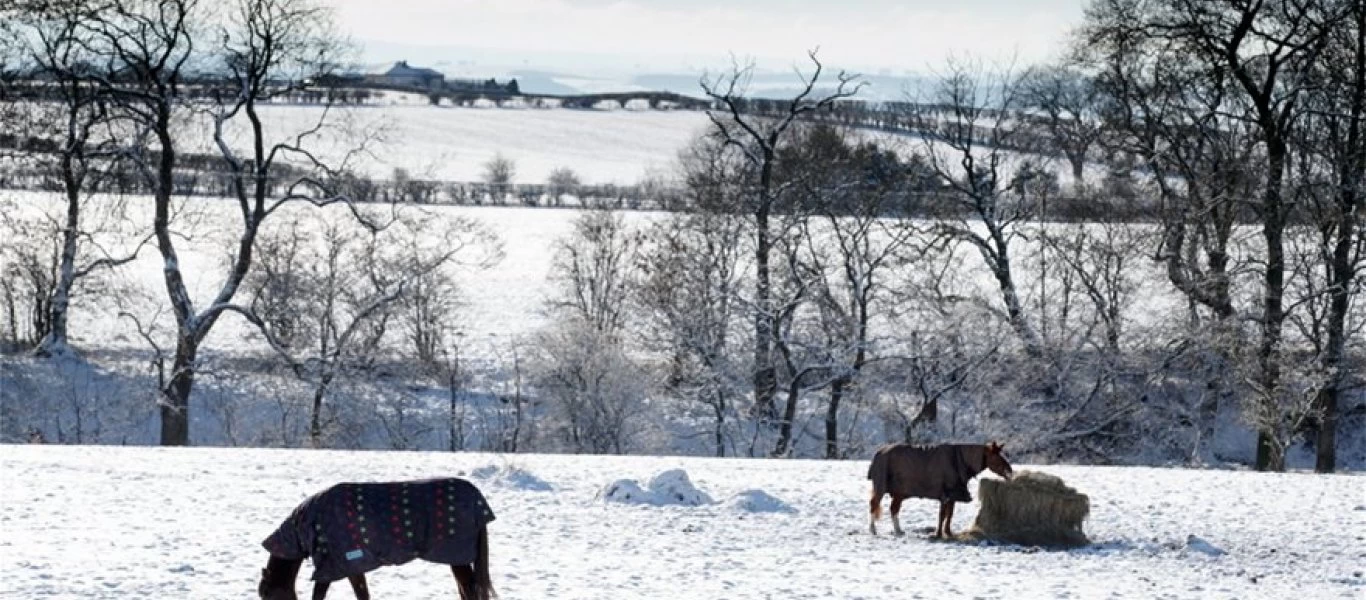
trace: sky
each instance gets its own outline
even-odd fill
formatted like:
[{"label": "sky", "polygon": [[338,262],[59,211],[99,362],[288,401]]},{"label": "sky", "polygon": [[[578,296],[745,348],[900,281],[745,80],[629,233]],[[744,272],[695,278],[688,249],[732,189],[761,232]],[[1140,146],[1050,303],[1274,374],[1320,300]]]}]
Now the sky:
[{"label": "sky", "polygon": [[336,8],[340,27],[365,47],[363,62],[382,62],[412,55],[417,60],[513,65],[522,68],[664,72],[715,70],[729,66],[732,55],[766,69],[787,69],[803,60],[807,49],[818,47],[825,63],[872,74],[897,75],[931,70],[951,53],[967,53],[993,60],[1015,59],[1024,63],[1046,60],[1060,49],[1067,31],[1080,21],[1084,0],[446,0],[329,0]]}]

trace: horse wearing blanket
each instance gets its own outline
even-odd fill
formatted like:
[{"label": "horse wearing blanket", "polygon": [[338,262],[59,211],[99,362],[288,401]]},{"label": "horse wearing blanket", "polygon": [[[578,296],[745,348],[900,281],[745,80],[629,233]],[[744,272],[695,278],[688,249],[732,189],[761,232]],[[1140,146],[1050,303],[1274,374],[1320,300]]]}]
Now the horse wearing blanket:
[{"label": "horse wearing blanket", "polygon": [[891,494],[891,514],[895,535],[903,535],[898,516],[903,499],[911,497],[925,498],[940,501],[940,512],[934,537],[952,537],[951,524],[955,502],[972,502],[967,486],[969,481],[987,468],[1008,480],[1012,475],[1012,467],[1004,458],[1001,445],[993,442],[988,444],[964,444],[929,446],[902,444],[887,445],[879,449],[872,460],[867,476],[872,482],[872,496],[870,502],[870,532],[876,536],[876,520],[880,517],[882,496]]},{"label": "horse wearing blanket", "polygon": [[270,555],[258,589],[262,600],[297,600],[293,584],[304,558],[310,558],[314,567],[312,599],[323,600],[332,581],[348,579],[358,600],[370,600],[364,574],[385,565],[400,565],[416,559],[451,565],[462,600],[487,600],[495,595],[489,578],[487,524],[495,518],[482,493],[468,481],[453,478],[402,482],[337,484],[307,499],[262,543]]}]

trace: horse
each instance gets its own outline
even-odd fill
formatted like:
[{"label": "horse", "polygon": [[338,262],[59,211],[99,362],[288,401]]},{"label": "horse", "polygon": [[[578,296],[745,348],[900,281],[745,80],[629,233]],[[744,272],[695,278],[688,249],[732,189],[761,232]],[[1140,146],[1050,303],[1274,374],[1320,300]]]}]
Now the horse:
[{"label": "horse", "polygon": [[889,493],[892,499],[890,509],[895,535],[903,535],[898,516],[903,500],[912,496],[940,501],[940,510],[934,538],[952,538],[951,523],[955,502],[971,502],[972,498],[967,489],[968,482],[983,471],[989,469],[1008,481],[1013,476],[1013,469],[1002,453],[1002,445],[993,442],[986,444],[963,444],[928,446],[897,444],[883,446],[874,455],[867,476],[872,482],[872,496],[870,502],[870,533],[877,535],[876,523],[881,513],[881,498]]},{"label": "horse", "polygon": [[382,566],[403,564],[418,558],[451,566],[461,600],[489,600],[496,596],[489,576],[487,524],[495,518],[482,493],[471,483],[462,479],[450,478],[400,482],[366,483],[341,483],[328,488],[303,501],[277,529],[261,543],[270,555],[257,588],[261,600],[297,600],[294,584],[304,558],[310,558],[314,568],[312,600],[323,600],[332,582],[347,578],[357,599],[370,600],[365,574]]}]

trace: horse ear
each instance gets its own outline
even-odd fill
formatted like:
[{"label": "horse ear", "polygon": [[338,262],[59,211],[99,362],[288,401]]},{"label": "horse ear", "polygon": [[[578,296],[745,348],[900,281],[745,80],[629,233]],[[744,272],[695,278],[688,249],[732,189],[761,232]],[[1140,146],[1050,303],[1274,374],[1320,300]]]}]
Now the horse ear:
[{"label": "horse ear", "polygon": [[1002,451],[1003,446],[997,442],[993,441],[988,443],[988,451],[994,454],[998,454]]}]

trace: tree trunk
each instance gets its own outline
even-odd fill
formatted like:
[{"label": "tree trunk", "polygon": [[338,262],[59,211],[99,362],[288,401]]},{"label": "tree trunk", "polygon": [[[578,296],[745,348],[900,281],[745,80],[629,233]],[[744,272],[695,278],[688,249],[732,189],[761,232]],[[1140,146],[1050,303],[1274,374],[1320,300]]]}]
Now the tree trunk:
[{"label": "tree trunk", "polygon": [[455,452],[462,449],[457,442],[457,425],[458,421],[457,412],[457,389],[455,376],[453,374],[448,377],[449,411],[448,416],[448,451]]},{"label": "tree trunk", "polygon": [[35,350],[37,356],[52,356],[64,354],[68,351],[68,319],[71,291],[74,284],[80,210],[80,183],[74,172],[70,156],[64,156],[62,160],[62,174],[67,204],[66,218],[62,234],[63,241],[57,280],[50,300],[48,324],[49,329]]},{"label": "tree trunk", "polygon": [[197,352],[197,341],[182,335],[178,342],[170,380],[162,392],[162,403],[160,407],[161,432],[160,444],[164,446],[186,446],[190,445],[189,432],[189,401],[195,374],[195,363]]},{"label": "tree trunk", "polygon": [[826,450],[825,459],[839,459],[838,436],[838,412],[842,399],[847,380],[841,378],[832,383],[829,403],[825,419]]},{"label": "tree trunk", "polygon": [[792,434],[796,411],[801,389],[800,382],[800,376],[794,376],[792,381],[788,387],[786,404],[780,425],[779,437],[776,444],[773,456],[778,457],[786,457],[792,449]]},{"label": "tree trunk", "polygon": [[1042,349],[1037,335],[1030,325],[1019,297],[1017,288],[1013,280],[1013,276],[1010,264],[1006,254],[998,251],[999,259],[994,263],[988,260],[1000,288],[1010,324],[1020,338],[1028,355],[1032,357],[1038,357],[1042,355]]},{"label": "tree trunk", "polygon": [[724,401],[721,392],[717,391],[717,396],[713,404],[715,415],[715,427],[714,431],[715,441],[715,457],[725,457],[724,432],[725,412]]},{"label": "tree trunk", "polygon": [[[1267,260],[1264,278],[1264,311],[1261,321],[1261,341],[1258,352],[1259,367],[1261,371],[1260,384],[1266,397],[1263,401],[1279,403],[1281,379],[1281,344],[1285,314],[1283,306],[1285,265],[1283,236],[1285,225],[1282,191],[1282,184],[1287,148],[1281,140],[1274,138],[1268,140],[1268,179],[1261,209]],[[1261,471],[1284,471],[1284,449],[1272,442],[1273,429],[1268,423],[1259,427],[1256,463],[1256,468]]]},{"label": "tree trunk", "polygon": [[161,410],[161,444],[173,446],[189,445],[190,396],[193,386],[197,348],[199,340],[193,315],[193,307],[186,288],[169,228],[172,197],[174,193],[174,172],[176,157],[171,130],[171,110],[168,99],[159,104],[154,128],[160,147],[160,154],[156,169],[154,231],[159,251],[163,259],[163,276],[172,310],[177,320],[177,349],[170,381],[164,394],[165,403]]},{"label": "tree trunk", "polygon": [[756,214],[756,249],[755,253],[756,269],[754,384],[755,413],[762,418],[771,419],[774,415],[774,397],[776,393],[776,368],[773,362],[772,351],[773,313],[770,299],[771,293],[770,261],[771,247],[768,209],[765,205]]},{"label": "tree trunk", "polygon": [[1329,473],[1336,470],[1336,431],[1338,423],[1339,400],[1346,382],[1342,371],[1346,344],[1346,317],[1352,288],[1356,274],[1351,258],[1353,244],[1362,234],[1356,227],[1354,216],[1363,210],[1363,188],[1361,173],[1366,172],[1366,142],[1363,138],[1363,118],[1366,114],[1366,7],[1359,2],[1353,7],[1356,35],[1354,53],[1354,80],[1352,85],[1344,164],[1339,171],[1337,235],[1333,249],[1329,283],[1330,301],[1327,329],[1328,341],[1323,358],[1323,367],[1329,378],[1327,385],[1320,391],[1317,406],[1320,413],[1320,425],[1316,442],[1316,472]]},{"label": "tree trunk", "polygon": [[322,448],[321,410],[325,399],[326,392],[333,378],[332,374],[324,374],[314,391],[310,413],[309,441],[312,448]]}]

